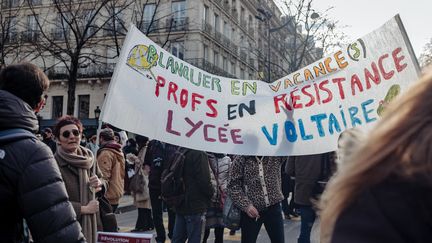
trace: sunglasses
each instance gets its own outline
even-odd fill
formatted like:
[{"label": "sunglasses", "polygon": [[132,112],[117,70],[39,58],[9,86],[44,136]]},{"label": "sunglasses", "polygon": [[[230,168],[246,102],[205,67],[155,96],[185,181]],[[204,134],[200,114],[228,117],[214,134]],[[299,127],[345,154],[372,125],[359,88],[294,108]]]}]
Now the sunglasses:
[{"label": "sunglasses", "polygon": [[62,134],[63,137],[68,138],[70,138],[68,137],[72,134],[71,133],[76,137],[78,137],[80,134],[79,130],[75,129],[74,129],[70,131],[68,130],[64,131]]}]

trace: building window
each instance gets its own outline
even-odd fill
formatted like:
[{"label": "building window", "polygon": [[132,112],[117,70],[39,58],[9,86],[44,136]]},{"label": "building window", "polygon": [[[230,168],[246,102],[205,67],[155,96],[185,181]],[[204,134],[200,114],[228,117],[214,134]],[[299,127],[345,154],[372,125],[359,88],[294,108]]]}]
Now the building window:
[{"label": "building window", "polygon": [[7,33],[7,38],[5,41],[5,42],[12,43],[16,43],[18,39],[17,32],[17,27],[16,29],[17,23],[17,18],[15,17],[7,17],[5,23],[7,25],[6,30],[10,30]]},{"label": "building window", "polygon": [[182,60],[184,59],[184,43],[182,42],[176,42],[171,44],[171,53],[175,56]]},{"label": "building window", "polygon": [[89,111],[90,95],[79,95],[78,98],[78,118],[81,119],[88,119],[89,117]]},{"label": "building window", "polygon": [[219,53],[215,51],[214,52],[214,65],[217,67],[219,67]]},{"label": "building window", "polygon": [[2,0],[2,7],[5,8],[12,8],[17,7],[19,6],[19,2],[21,1],[18,0]]},{"label": "building window", "polygon": [[226,57],[223,57],[223,67],[224,71],[228,72],[228,61]]},{"label": "building window", "polygon": [[223,29],[224,36],[227,38],[230,38],[230,32],[229,34],[230,28],[230,27],[228,23],[226,22],[224,22]]},{"label": "building window", "polygon": [[[144,6],[144,8],[141,21],[138,24],[139,27],[141,31],[142,31],[145,33],[150,32],[148,33],[155,31],[157,28],[157,22],[155,18],[154,17],[156,9],[156,5],[154,4],[146,3]],[[152,21],[153,18],[153,23]]]},{"label": "building window", "polygon": [[56,119],[62,116],[63,114],[63,96],[53,96],[52,99],[52,119]]},{"label": "building window", "polygon": [[209,7],[206,5],[204,5],[204,11],[203,15],[204,14],[203,18],[206,24],[207,22],[208,24],[209,18],[208,20],[209,16]]},{"label": "building window", "polygon": [[171,4],[172,10],[171,8],[173,15],[174,19],[182,19],[186,17],[186,1],[175,1],[177,2],[172,2],[172,6]]},{"label": "building window", "polygon": [[204,45],[204,51],[203,49],[204,55],[204,60],[207,61],[209,60],[208,53],[208,46],[206,45]]},{"label": "building window", "polygon": [[241,9],[240,12],[240,19],[241,21],[245,21],[245,10],[242,6],[240,9]]},{"label": "building window", "polygon": [[167,25],[171,27],[171,29],[177,31],[186,30],[187,26],[186,9],[186,1],[175,1],[177,2],[172,2],[171,9],[173,16],[171,20],[172,22]]},{"label": "building window", "polygon": [[220,31],[219,30],[219,16],[218,14],[214,14],[214,27],[216,32]]},{"label": "building window", "polygon": [[231,74],[235,76],[236,76],[236,67],[234,62],[231,62]]},{"label": "building window", "polygon": [[30,0],[29,3],[30,6],[41,5],[42,4],[42,0]]},{"label": "building window", "polygon": [[240,77],[241,79],[245,79],[245,70],[242,68],[240,68]]}]

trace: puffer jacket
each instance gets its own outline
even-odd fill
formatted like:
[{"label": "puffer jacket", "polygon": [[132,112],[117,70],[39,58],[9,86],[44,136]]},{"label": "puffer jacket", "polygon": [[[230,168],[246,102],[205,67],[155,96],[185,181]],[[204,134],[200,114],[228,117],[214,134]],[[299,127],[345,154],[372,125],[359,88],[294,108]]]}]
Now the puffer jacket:
[{"label": "puffer jacket", "polygon": [[108,188],[105,195],[111,205],[117,205],[124,192],[125,163],[124,155],[121,150],[121,146],[113,141],[104,145],[99,149],[97,159],[98,165],[102,173],[103,177],[108,183]]},{"label": "puffer jacket", "polygon": [[[18,242],[23,234],[23,218],[26,220],[35,242],[85,242],[81,229],[72,206],[68,200],[68,196],[59,169],[51,151],[48,147],[34,136],[30,135],[25,138],[16,139],[0,138],[0,204],[2,208],[2,213],[0,219],[0,236],[1,242]],[[24,129],[33,133],[38,130],[37,119],[30,106],[17,97],[5,91],[0,90],[0,131],[16,128]]]},{"label": "puffer jacket", "polygon": [[245,212],[249,205],[253,205],[259,212],[282,201],[284,197],[281,190],[281,166],[283,162],[283,157],[274,157],[238,156],[233,161],[230,172],[230,178],[227,189],[228,194],[232,199],[235,205]]}]

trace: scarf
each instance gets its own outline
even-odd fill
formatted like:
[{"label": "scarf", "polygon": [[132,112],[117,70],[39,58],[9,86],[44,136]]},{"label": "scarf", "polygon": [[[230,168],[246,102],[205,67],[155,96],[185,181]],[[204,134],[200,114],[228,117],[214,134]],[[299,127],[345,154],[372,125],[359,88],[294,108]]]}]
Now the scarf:
[{"label": "scarf", "polygon": [[[94,157],[92,152],[84,147],[80,146],[77,151],[77,154],[72,154],[65,151],[60,147],[62,146],[57,146],[57,150],[55,156],[57,160],[67,163],[69,165],[78,169],[79,179],[80,198],[80,202],[83,206],[87,205],[90,200],[94,199],[94,194],[90,190],[88,183],[89,183],[89,174],[93,174],[92,173],[91,169],[94,163]],[[97,225],[96,214],[82,214],[81,217],[81,223],[82,231],[84,235],[89,243],[95,243],[96,241]]]}]

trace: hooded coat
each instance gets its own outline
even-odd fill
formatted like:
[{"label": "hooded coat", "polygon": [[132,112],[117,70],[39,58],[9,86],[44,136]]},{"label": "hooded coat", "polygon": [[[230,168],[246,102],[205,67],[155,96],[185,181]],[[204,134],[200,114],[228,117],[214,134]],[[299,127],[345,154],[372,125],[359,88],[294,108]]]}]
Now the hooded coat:
[{"label": "hooded coat", "polygon": [[[25,219],[31,231],[34,242],[85,242],[80,225],[76,219],[76,215],[70,202],[58,167],[50,148],[33,136],[29,136],[21,139],[0,138],[0,204],[3,210],[0,219],[0,236],[1,242],[18,242],[23,234],[23,218]],[[0,90],[0,131],[18,128],[34,133],[38,130],[38,121],[31,107],[21,99],[8,92]]]},{"label": "hooded coat", "polygon": [[104,179],[108,184],[108,188],[105,195],[111,205],[117,205],[124,192],[125,163],[124,156],[121,149],[121,145],[112,141],[105,144],[99,149],[97,159],[98,165],[102,173]]}]

